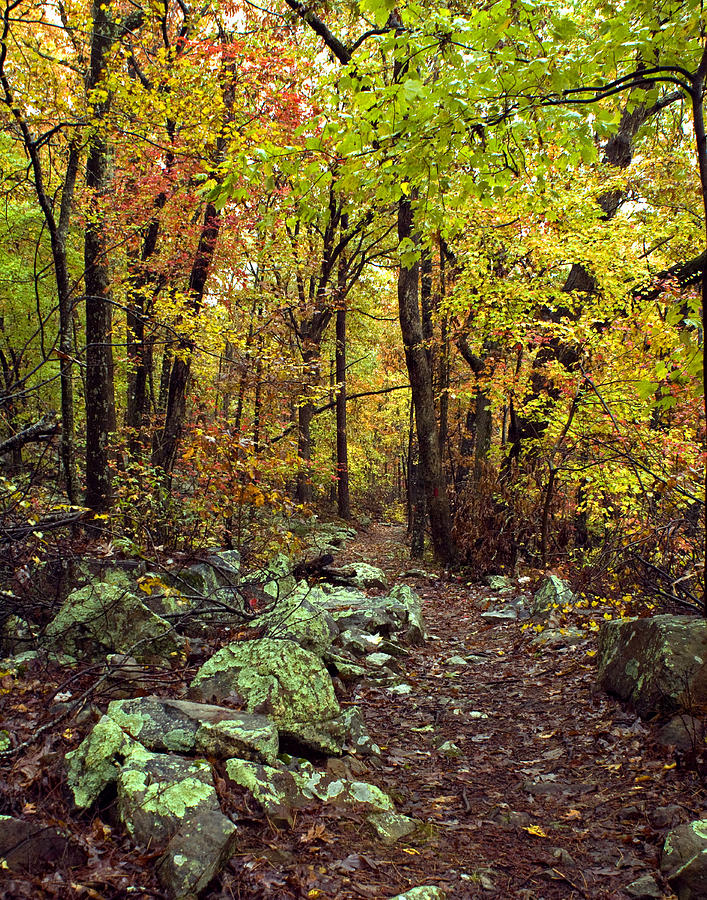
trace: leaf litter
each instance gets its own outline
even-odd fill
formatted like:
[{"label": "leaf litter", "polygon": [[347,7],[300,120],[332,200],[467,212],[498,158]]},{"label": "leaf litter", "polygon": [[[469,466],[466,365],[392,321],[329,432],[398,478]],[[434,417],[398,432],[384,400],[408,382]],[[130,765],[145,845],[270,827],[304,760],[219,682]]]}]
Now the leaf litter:
[{"label": "leaf litter", "polygon": [[[204,895],[211,900],[254,898],[345,900],[364,897],[381,900],[420,884],[436,884],[455,900],[496,897],[529,900],[626,900],[625,886],[645,875],[653,877],[667,899],[673,896],[658,872],[659,854],[668,828],[707,815],[707,791],[696,769],[658,744],[652,729],[619,703],[596,690],[591,645],[537,650],[516,623],[490,626],[479,616],[489,606],[491,591],[477,585],[403,575],[403,529],[374,526],[341,553],[342,561],[364,560],[385,570],[391,582],[405,580],[423,597],[425,621],[432,636],[422,647],[412,648],[403,673],[411,693],[394,693],[366,681],[340,700],[360,706],[373,740],[384,750],[380,758],[367,758],[358,764],[358,776],[379,786],[395,800],[397,812],[421,822],[416,832],[391,845],[381,844],[358,809],[314,806],[297,811],[292,828],[278,830],[246,796],[221,784],[223,806],[239,828],[236,854]],[[7,898],[162,898],[154,873],[159,850],[137,852],[106,808],[98,814],[72,815],[63,778],[63,754],[77,745],[89,725],[62,724],[0,774],[0,812],[61,824],[87,853],[86,866],[40,878],[0,872],[0,889]],[[3,726],[25,737],[47,720],[47,708],[62,677],[49,670],[30,683],[3,678]],[[460,754],[447,755],[439,749],[446,741],[455,744]]]}]

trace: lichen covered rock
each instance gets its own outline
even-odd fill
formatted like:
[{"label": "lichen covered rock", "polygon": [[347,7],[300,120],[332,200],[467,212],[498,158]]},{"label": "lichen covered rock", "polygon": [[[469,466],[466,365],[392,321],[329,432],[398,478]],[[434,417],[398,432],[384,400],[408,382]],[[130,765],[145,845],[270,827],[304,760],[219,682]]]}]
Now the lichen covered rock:
[{"label": "lichen covered rock", "polygon": [[226,759],[236,755],[244,758],[272,762],[278,754],[278,735],[274,724],[265,716],[239,712],[214,705],[152,697],[145,697],[111,702],[107,713],[128,735],[153,751],[181,753],[200,753],[210,757]]},{"label": "lichen covered rock", "polygon": [[533,597],[532,606],[532,614],[536,616],[550,613],[556,607],[562,609],[574,604],[576,599],[569,586],[556,575],[549,575],[544,581]]},{"label": "lichen covered rock", "polygon": [[279,601],[273,610],[258,616],[253,621],[251,627],[258,629],[264,637],[280,639],[285,638],[293,640],[302,647],[320,656],[329,649],[332,643],[339,633],[339,629],[331,615],[320,602],[322,598],[321,591],[317,588],[312,588],[305,582],[300,582],[294,592],[286,598]]},{"label": "lichen covered rock", "polygon": [[632,703],[640,716],[647,719],[657,715],[669,716],[683,710],[693,713],[707,710],[707,621],[697,617],[660,615],[647,619],[612,620],[603,624],[599,632],[598,663],[598,683],[604,690]]},{"label": "lichen covered rock", "polygon": [[116,782],[122,765],[126,757],[140,745],[133,739],[109,716],[103,716],[77,749],[66,754],[67,768],[67,783],[73,795],[75,806],[80,809],[85,809],[92,805],[108,786]]},{"label": "lichen covered rock", "polygon": [[219,812],[220,808],[209,763],[202,760],[188,760],[172,755],[151,753],[139,746],[130,753],[118,775],[118,806],[120,817],[128,832],[135,841],[145,845],[164,843],[178,830],[184,819],[194,817],[206,811]]},{"label": "lichen covered rock", "polygon": [[404,639],[409,643],[417,644],[424,640],[425,633],[422,615],[422,606],[420,598],[408,585],[400,584],[393,588],[388,595],[380,597],[369,597],[357,589],[334,588],[324,594],[321,602],[328,609],[342,631],[347,631],[354,635],[361,634],[389,636],[395,632],[402,631]]},{"label": "lichen covered rock", "polygon": [[434,886],[420,886],[411,889],[402,894],[397,895],[389,900],[446,900],[446,894],[441,888]]},{"label": "lichen covered rock", "polygon": [[352,587],[358,590],[372,589],[377,590],[384,590],[389,586],[384,572],[380,569],[365,563],[352,563],[341,567],[328,567],[324,570],[327,577],[332,583]]},{"label": "lichen covered rock", "polygon": [[219,651],[201,667],[192,683],[192,695],[198,699],[219,701],[234,694],[243,699],[249,711],[266,713],[272,718],[280,732],[320,752],[339,754],[344,735],[344,728],[338,721],[340,708],[335,696],[331,677],[319,658],[293,641],[264,638],[247,642],[230,644]]},{"label": "lichen covered rock", "polygon": [[394,804],[392,800],[386,793],[376,786],[366,782],[356,781],[333,777],[327,773],[315,771],[303,783],[303,790],[308,796],[315,797],[325,803],[348,806],[353,805],[360,806],[371,811],[394,811]]},{"label": "lichen covered rock", "polygon": [[81,658],[103,657],[110,652],[130,653],[137,661],[164,661],[183,654],[185,640],[176,634],[169,622],[154,613],[133,593],[122,585],[108,582],[96,582],[71,593],[47,628],[46,635],[49,646]]},{"label": "lichen covered rock", "polygon": [[226,762],[226,773],[230,780],[249,791],[269,818],[278,823],[292,824],[294,809],[302,807],[308,803],[312,795],[306,796],[302,789],[304,781],[302,776],[296,777],[281,762],[271,767],[235,758]]},{"label": "lichen covered rock", "polygon": [[669,833],[666,838],[661,859],[661,869],[664,875],[677,894],[680,900],[705,900],[707,896],[707,820],[698,820],[680,826]]},{"label": "lichen covered rock", "polygon": [[185,900],[196,897],[204,891],[210,882],[225,864],[233,853],[237,835],[236,828],[230,820],[220,812],[208,811],[186,820],[171,839],[157,866],[158,878],[167,895],[175,900]]},{"label": "lichen covered rock", "polygon": [[392,844],[399,840],[412,834],[417,830],[418,824],[415,820],[403,815],[388,811],[371,813],[366,819],[379,839],[385,844]]}]

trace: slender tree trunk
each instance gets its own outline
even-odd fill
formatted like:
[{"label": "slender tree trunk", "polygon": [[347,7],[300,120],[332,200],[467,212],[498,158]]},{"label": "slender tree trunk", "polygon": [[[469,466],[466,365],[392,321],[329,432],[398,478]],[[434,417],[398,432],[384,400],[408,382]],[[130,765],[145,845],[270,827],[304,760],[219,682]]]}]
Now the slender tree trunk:
[{"label": "slender tree trunk", "polygon": [[347,313],[346,308],[342,307],[336,313],[336,378],[338,389],[336,401],[337,443],[337,493],[338,513],[341,518],[350,519],[350,503],[348,457],[347,426],[346,395],[347,391],[346,378],[346,321]]},{"label": "slender tree trunk", "polygon": [[[348,520],[351,514],[350,507],[347,420],[347,377],[346,362],[347,340],[346,275],[347,264],[343,253],[340,258],[337,283],[338,303],[335,326],[335,376],[337,384],[336,409],[337,502],[338,513],[341,518]],[[348,229],[348,217],[343,214],[341,225],[342,230]]]},{"label": "slender tree trunk", "polygon": [[[422,478],[424,484],[433,546],[436,558],[446,563],[452,563],[457,555],[452,536],[452,525],[446,480],[443,469],[435,411],[435,403],[431,372],[424,344],[418,299],[419,264],[416,262],[409,266],[400,266],[398,281],[399,314],[407,366],[414,405]],[[416,241],[413,225],[413,213],[411,200],[403,197],[398,204],[398,236],[400,241],[407,240]]]},{"label": "slender tree trunk", "polygon": [[300,462],[300,468],[297,475],[296,499],[301,503],[311,503],[313,498],[313,489],[310,470],[313,446],[311,435],[311,424],[315,408],[314,403],[309,399],[299,404],[298,410],[298,455]]},{"label": "slender tree trunk", "polygon": [[[705,237],[707,243],[707,134],[705,129],[703,96],[707,71],[707,50],[705,50],[691,85],[691,96],[698,165],[701,183],[704,217]],[[707,435],[707,268],[702,274],[702,307],[701,311],[702,327],[703,397],[705,420],[704,424]],[[703,552],[704,556],[703,569],[703,616],[707,619],[707,463],[703,473],[703,482],[705,493],[703,508],[704,535]],[[707,436],[703,449],[707,459]]]},{"label": "slender tree trunk", "polygon": [[[156,435],[152,458],[153,464],[160,467],[168,474],[172,471],[183,426],[186,407],[186,395],[191,369],[191,360],[194,347],[193,339],[184,338],[179,341],[179,353],[175,355],[170,374],[164,425],[162,431]],[[196,313],[200,310],[203,300],[207,276],[214,253],[220,228],[220,217],[215,206],[209,202],[205,210],[200,239],[190,277],[189,292],[191,306]]]},{"label": "slender tree trunk", "polygon": [[62,421],[61,444],[61,457],[67,498],[72,505],[78,503],[78,489],[75,456],[74,436],[75,432],[74,415],[73,369],[73,356],[74,352],[72,303],[65,244],[69,213],[73,200],[73,192],[78,171],[79,159],[79,150],[73,146],[70,151],[63,191],[62,209],[67,208],[66,229],[60,227],[51,232],[51,246],[56,278],[59,312],[59,342],[61,393],[61,417]]}]

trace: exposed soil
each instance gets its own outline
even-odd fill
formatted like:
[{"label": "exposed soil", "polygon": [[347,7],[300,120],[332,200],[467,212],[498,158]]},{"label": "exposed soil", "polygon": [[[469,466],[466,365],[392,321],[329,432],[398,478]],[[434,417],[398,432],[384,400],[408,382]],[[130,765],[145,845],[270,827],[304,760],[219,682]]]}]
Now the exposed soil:
[{"label": "exposed soil", "polygon": [[[397,811],[427,823],[419,836],[387,847],[373,837],[362,813],[318,806],[300,812],[292,830],[276,830],[244,796],[223,796],[225,806],[239,826],[239,851],[207,894],[208,898],[316,898],[320,900],[383,899],[417,885],[438,885],[452,898],[496,897],[535,900],[557,898],[626,899],[625,886],[650,873],[669,898],[673,896],[658,872],[659,853],[668,827],[707,815],[707,792],[688,754],[680,756],[656,743],[654,729],[620,704],[594,689],[594,666],[585,644],[573,648],[536,650],[518,623],[490,625],[481,617],[493,594],[486,588],[438,579],[401,575],[410,567],[402,528],[375,525],[346,548],[336,561],[362,560],[384,568],[392,581],[406,580],[422,595],[429,640],[402,661],[404,677],[413,692],[403,696],[366,682],[341,701],[359,704],[374,740],[384,749],[380,760],[367,758],[360,778],[376,784],[395,798]],[[162,897],[152,872],[157,853],[137,854],[120,832],[111,830],[108,816],[69,819],[61,774],[62,750],[75,745],[82,735],[71,728],[24,755],[0,781],[1,811],[63,821],[92,853],[86,868],[73,871],[69,884],[58,873],[43,879],[6,879],[4,897]],[[8,685],[9,715],[16,716],[19,701],[32,719],[43,690],[37,685],[21,697]],[[438,747],[451,740],[460,753],[452,758]],[[449,663],[450,657],[467,657],[467,664]]]}]

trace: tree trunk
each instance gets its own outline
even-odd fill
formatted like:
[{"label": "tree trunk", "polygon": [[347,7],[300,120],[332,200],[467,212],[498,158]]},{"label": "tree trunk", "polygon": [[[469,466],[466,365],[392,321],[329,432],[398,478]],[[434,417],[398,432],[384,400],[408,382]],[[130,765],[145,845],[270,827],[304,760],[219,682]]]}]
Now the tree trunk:
[{"label": "tree trunk", "polygon": [[[414,407],[422,476],[425,490],[433,546],[436,558],[447,564],[455,561],[456,553],[452,536],[452,526],[445,474],[443,469],[435,411],[435,403],[431,369],[424,344],[418,299],[419,264],[415,262],[408,266],[400,265],[398,281],[399,316]],[[413,228],[413,213],[411,200],[403,197],[398,204],[398,240],[417,240]]]},{"label": "tree trunk", "polygon": [[[337,503],[338,515],[346,521],[351,517],[350,504],[347,421],[347,371],[346,366],[347,334],[346,281],[347,266],[346,255],[341,254],[339,264],[337,285],[338,303],[335,326],[335,378],[337,383],[336,410]],[[341,221],[342,230],[348,229],[348,216],[344,214]]]},{"label": "tree trunk", "polygon": [[[179,341],[178,348],[180,352],[175,356],[170,375],[163,431],[155,436],[152,459],[154,465],[160,467],[167,473],[172,472],[183,427],[186,407],[186,395],[191,369],[191,359],[195,344],[191,338],[184,338]],[[207,276],[214,253],[220,228],[220,218],[215,205],[208,203],[205,210],[199,243],[190,276],[189,293],[191,307],[196,313],[200,310],[203,300]]]},{"label": "tree trunk", "polygon": [[300,468],[297,475],[296,500],[301,503],[311,503],[313,498],[313,490],[310,470],[312,455],[311,423],[315,408],[312,400],[306,400],[298,406],[298,455],[300,462]]},{"label": "tree trunk", "polygon": [[346,322],[347,312],[345,306],[336,311],[336,377],[338,393],[336,399],[337,447],[337,493],[338,513],[341,518],[350,519],[350,503],[348,457],[346,395],[347,390],[346,381]]}]

